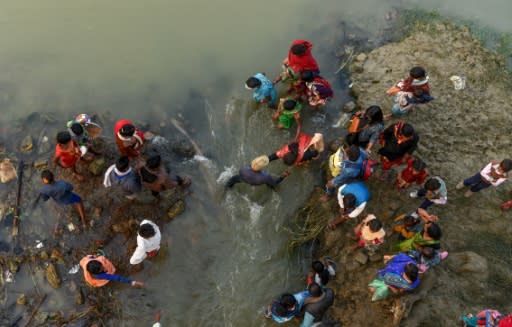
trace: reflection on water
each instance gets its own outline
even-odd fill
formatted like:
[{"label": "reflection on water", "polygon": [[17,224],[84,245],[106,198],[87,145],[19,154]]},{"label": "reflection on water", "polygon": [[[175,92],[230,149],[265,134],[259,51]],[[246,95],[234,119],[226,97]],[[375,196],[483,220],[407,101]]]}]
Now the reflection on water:
[{"label": "reflection on water", "polygon": [[[296,171],[276,192],[239,185],[223,196],[220,176],[231,167],[240,167],[257,155],[268,153],[288,140],[291,135],[271,128],[270,113],[254,109],[241,83],[255,71],[264,71],[271,76],[277,74],[289,42],[295,38],[315,36],[315,51],[325,77],[335,82],[338,65],[332,51],[340,45],[335,28],[340,20],[348,21],[372,33],[386,25],[385,16],[394,6],[418,5],[475,20],[501,31],[512,31],[512,23],[508,14],[512,9],[512,4],[509,0],[490,1],[462,0],[452,1],[360,0],[356,1],[326,0],[313,2],[304,0],[260,1],[255,2],[227,0],[207,1],[192,0],[114,1],[84,0],[11,1],[1,0],[0,5],[0,90],[3,119],[10,119],[35,111],[60,111],[63,122],[81,111],[110,111],[115,115],[131,115],[154,123],[180,113],[190,122],[189,128],[211,162],[206,176],[196,167],[205,163],[183,162],[178,169],[194,177],[193,197],[189,198],[187,213],[164,229],[164,236],[170,240],[167,258],[149,266],[147,289],[121,291],[126,303],[124,325],[129,326],[149,325],[151,313],[158,308],[164,309],[163,325],[184,326],[256,326],[269,325],[261,315],[264,306],[272,296],[285,290],[301,288],[302,274],[296,260],[288,260],[285,245],[287,235],[282,226],[319,179],[312,171]],[[334,123],[340,114],[331,107],[327,115],[306,113],[306,130],[323,130]],[[218,194],[212,197],[205,185],[205,178],[215,184]],[[278,174],[284,167],[276,165],[271,170]]]}]

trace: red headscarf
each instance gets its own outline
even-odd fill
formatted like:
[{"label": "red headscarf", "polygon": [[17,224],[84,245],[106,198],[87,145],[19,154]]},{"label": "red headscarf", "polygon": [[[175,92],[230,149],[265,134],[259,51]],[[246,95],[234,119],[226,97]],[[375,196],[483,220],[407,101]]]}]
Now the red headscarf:
[{"label": "red headscarf", "polygon": [[[288,64],[295,72],[299,73],[305,70],[319,71],[319,67],[311,52],[313,45],[310,41],[304,40],[294,40],[291,45],[288,54]],[[296,55],[291,52],[291,47],[298,44],[302,44],[306,47],[306,51],[303,55],[299,56]]]}]

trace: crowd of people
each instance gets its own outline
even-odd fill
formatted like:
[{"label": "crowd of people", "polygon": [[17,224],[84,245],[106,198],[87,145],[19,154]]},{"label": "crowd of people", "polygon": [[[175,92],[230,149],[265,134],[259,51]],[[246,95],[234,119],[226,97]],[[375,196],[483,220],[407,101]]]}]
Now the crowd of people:
[{"label": "crowd of people", "polygon": [[[179,187],[186,188],[191,184],[190,178],[177,175],[170,175],[159,153],[152,151],[143,154],[145,139],[153,136],[148,132],[144,133],[140,129],[136,128],[131,120],[121,118],[114,126],[114,136],[119,153],[118,159],[105,171],[103,184],[104,188],[113,188],[118,193],[122,194],[128,201],[132,201],[145,189],[151,192],[156,201],[160,201],[160,193]],[[55,171],[58,167],[71,170],[73,175],[79,183],[85,179],[77,167],[80,161],[91,161],[100,153],[96,153],[93,146],[94,138],[98,137],[102,130],[100,126],[87,114],[80,114],[67,124],[67,128],[57,134],[56,141],[55,154],[50,169],[42,170],[41,177],[43,185],[40,189],[38,199],[45,201],[51,199],[58,205],[63,207],[73,206],[77,209],[81,222],[83,231],[90,227],[90,220],[86,217],[83,202],[80,196],[73,191],[73,185],[67,181],[55,179]],[[136,287],[144,286],[143,282],[116,274],[116,269],[111,261],[105,255],[103,251],[83,257],[80,262],[85,281],[90,287],[101,287],[113,281],[129,284]],[[160,248],[161,235],[159,226],[150,220],[145,219],[140,222],[136,236],[137,246],[129,261],[131,265],[138,265],[148,258],[156,256]],[[81,230],[71,222],[70,230]]]},{"label": "crowd of people", "polygon": [[[371,255],[385,243],[397,238],[397,243],[392,246],[394,254],[384,255],[384,267],[377,272],[376,276],[368,285],[372,301],[382,300],[393,294],[400,294],[414,290],[420,285],[421,275],[447,257],[448,253],[441,246],[442,231],[439,217],[428,212],[430,206],[446,204],[448,187],[442,177],[433,175],[423,160],[414,155],[420,138],[413,125],[406,121],[407,114],[422,105],[435,99],[430,94],[429,77],[424,67],[416,66],[411,68],[407,77],[383,91],[394,101],[390,114],[385,115],[379,105],[373,105],[353,115],[342,145],[329,158],[329,173],[322,201],[329,201],[336,194],[339,206],[339,216],[329,222],[327,227],[333,230],[348,220],[358,220],[352,236],[356,243],[352,250],[363,249]],[[302,127],[300,113],[307,105],[316,111],[332,98],[334,94],[330,85],[321,75],[320,68],[312,53],[313,44],[306,40],[296,40],[291,43],[287,57],[282,61],[283,72],[272,82],[262,73],[258,73],[246,80],[246,88],[252,90],[254,101],[275,110],[272,119],[277,123],[276,127],[284,129],[296,128],[295,138],[273,154],[256,158],[228,182],[228,188],[239,182],[255,185],[265,184],[274,189],[291,173],[287,170],[278,177],[273,177],[263,170],[272,160],[281,159],[285,165],[301,167],[306,162],[320,158],[320,154],[325,150],[323,136],[319,133],[306,133]],[[321,321],[324,314],[334,301],[334,291],[325,285],[335,273],[331,263],[316,261],[312,265],[314,279],[308,274],[306,290],[295,293],[284,293],[272,302],[266,310],[266,316],[281,324],[302,315],[301,327],[313,326]],[[416,210],[410,213],[401,215],[394,220],[389,233],[385,230],[383,222],[373,213],[362,214],[371,198],[371,192],[366,181],[380,164],[380,180],[388,180],[392,169],[403,167],[396,175],[394,185],[400,193],[408,192],[410,199],[421,199]],[[469,197],[485,188],[499,185],[508,179],[512,164],[512,159],[492,160],[479,172],[455,185],[457,190],[467,188],[464,196]],[[501,205],[503,209],[512,208],[512,200]],[[277,90],[279,81],[286,84],[286,90]],[[378,161],[372,159],[372,152],[377,148]],[[394,118],[400,118],[386,125],[387,121]],[[279,99],[280,92],[285,94]]]},{"label": "crowd of people", "polygon": [[[328,159],[329,172],[322,201],[330,201],[336,195],[339,207],[339,216],[328,222],[328,228],[334,230],[346,221],[358,220],[352,236],[356,242],[352,250],[363,249],[371,254],[376,251],[395,234],[398,241],[393,247],[394,253],[384,256],[384,266],[368,284],[372,301],[382,300],[394,294],[401,294],[415,289],[421,284],[421,275],[447,257],[441,245],[442,234],[439,217],[428,212],[430,206],[446,204],[448,186],[441,177],[433,175],[424,161],[414,155],[420,138],[413,125],[404,120],[408,113],[419,106],[432,100],[427,72],[423,67],[417,66],[411,69],[408,76],[383,92],[393,97],[395,103],[390,114],[386,116],[378,105],[373,105],[353,115],[343,143]],[[304,131],[301,122],[301,111],[308,106],[317,111],[335,95],[331,86],[321,75],[320,68],[312,53],[313,44],[306,40],[294,40],[282,64],[283,72],[271,81],[264,73],[257,73],[247,79],[244,86],[253,92],[254,101],[273,110],[272,118],[279,129],[296,129],[294,139],[268,155],[258,156],[228,181],[227,187],[232,188],[238,183],[267,186],[275,190],[290,173],[287,169],[279,176],[273,176],[264,170],[271,162],[279,159],[287,166],[304,167],[308,161],[320,159],[325,147],[322,133]],[[113,133],[120,157],[105,171],[103,184],[105,188],[115,188],[131,202],[145,189],[149,190],[158,202],[161,192],[190,185],[190,178],[170,175],[159,153],[142,154],[146,138],[150,135],[141,131],[129,119],[121,119],[115,124]],[[40,198],[45,201],[51,198],[58,204],[64,206],[72,205],[77,209],[84,231],[89,225],[81,197],[73,192],[73,185],[63,180],[56,180],[53,171],[57,166],[70,170],[79,183],[84,179],[76,167],[79,160],[91,161],[95,156],[92,139],[102,130],[87,114],[81,114],[67,124],[67,128],[58,133],[52,169],[43,171],[41,175],[43,186],[40,191]],[[301,327],[309,327],[321,322],[326,312],[334,303],[335,293],[327,284],[336,273],[336,264],[328,258],[314,261],[306,280],[305,290],[295,293],[285,293],[273,300],[266,310],[266,316],[279,323],[289,321],[295,317],[303,317]],[[380,164],[380,179],[388,180],[392,169],[402,167],[393,184],[401,194],[416,184],[417,189],[409,190],[409,198],[421,199],[416,210],[396,218],[387,233],[383,222],[374,213],[364,213],[371,198],[371,191],[366,182]],[[142,287],[142,282],[115,274],[115,266],[101,253],[84,256],[80,262],[86,283],[92,287],[103,287],[112,280]],[[491,160],[482,170],[457,184],[456,190],[466,188],[466,198],[491,186],[498,186],[508,179],[512,164],[512,159]],[[161,236],[159,227],[151,220],[143,220],[138,228],[137,247],[130,260],[130,264],[134,265],[158,254]],[[392,117],[400,117],[397,121],[387,124]],[[285,90],[278,90],[279,83],[286,85]],[[372,160],[374,151],[380,160]],[[506,203],[501,206],[505,209],[512,206]]]}]

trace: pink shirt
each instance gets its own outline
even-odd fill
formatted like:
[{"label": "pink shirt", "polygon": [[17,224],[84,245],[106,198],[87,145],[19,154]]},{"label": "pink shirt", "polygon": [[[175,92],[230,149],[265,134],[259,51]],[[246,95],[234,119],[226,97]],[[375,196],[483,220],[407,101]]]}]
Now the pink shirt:
[{"label": "pink shirt", "polygon": [[483,168],[480,173],[483,179],[484,179],[490,183],[494,186],[497,186],[506,181],[508,177],[507,173],[502,173],[507,177],[502,178],[494,179],[490,174],[492,167],[493,169],[498,170],[500,166],[500,163],[494,164],[491,161],[488,165]]}]

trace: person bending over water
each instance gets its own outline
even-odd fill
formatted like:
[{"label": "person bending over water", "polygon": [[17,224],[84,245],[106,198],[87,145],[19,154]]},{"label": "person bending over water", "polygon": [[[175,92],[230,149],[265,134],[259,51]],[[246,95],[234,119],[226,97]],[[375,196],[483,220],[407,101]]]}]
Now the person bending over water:
[{"label": "person bending over water", "polygon": [[267,166],[269,162],[269,158],[266,156],[260,156],[252,161],[250,166],[243,167],[239,170],[239,174],[231,177],[226,186],[231,189],[235,184],[243,182],[252,185],[266,185],[273,189],[275,189],[289,174],[288,170],[284,172],[278,177],[273,177],[262,169]]},{"label": "person bending over water", "polygon": [[321,154],[324,150],[324,144],[323,135],[319,133],[315,133],[313,136],[305,133],[300,133],[294,141],[285,145],[279,150],[269,155],[269,161],[280,159],[282,159],[284,164],[290,166],[294,165],[301,166],[309,161],[319,159]]}]

